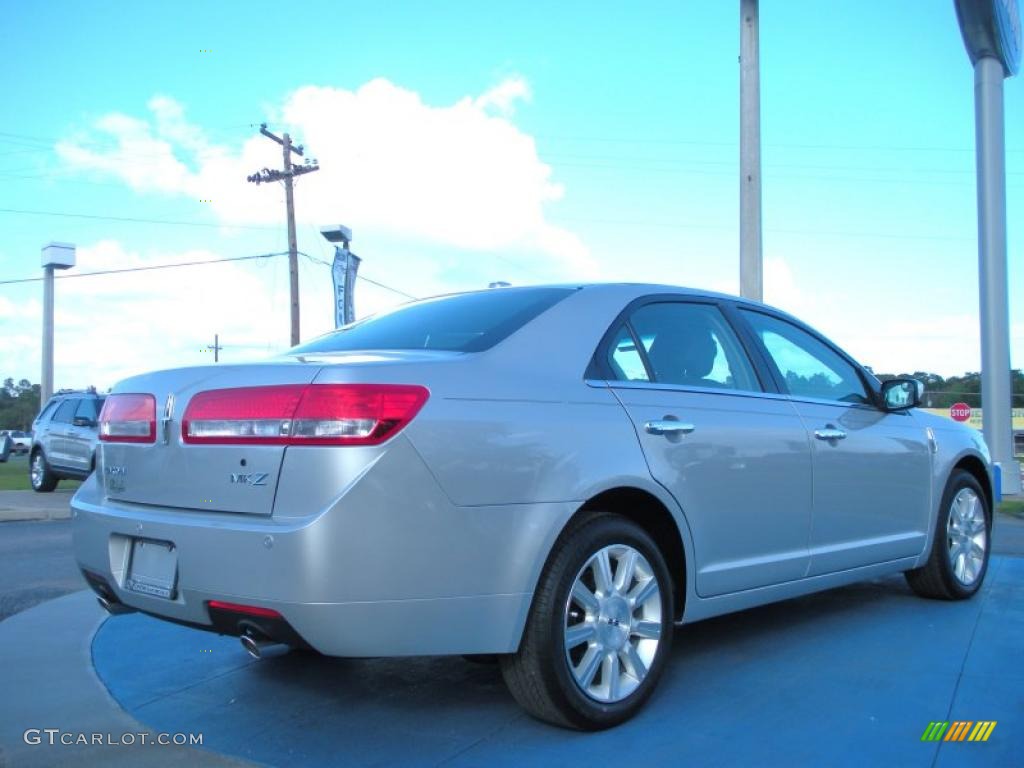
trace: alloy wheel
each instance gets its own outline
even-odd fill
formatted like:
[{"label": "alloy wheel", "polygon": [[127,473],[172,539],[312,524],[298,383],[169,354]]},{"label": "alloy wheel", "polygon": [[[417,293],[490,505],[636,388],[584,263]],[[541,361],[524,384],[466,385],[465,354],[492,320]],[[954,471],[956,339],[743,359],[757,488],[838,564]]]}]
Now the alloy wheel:
[{"label": "alloy wheel", "polygon": [[577,574],[565,606],[564,625],[564,642],[566,659],[574,682],[588,697],[603,703],[613,703],[624,700],[642,684],[656,656],[662,635],[662,589],[649,562],[639,551],[628,545],[616,544],[603,548],[591,556]]},{"label": "alloy wheel", "polygon": [[30,473],[31,482],[34,488],[40,487],[43,481],[44,471],[43,458],[41,453],[36,453],[32,458]]},{"label": "alloy wheel", "polygon": [[947,523],[947,539],[949,560],[954,575],[961,584],[969,586],[973,585],[981,573],[984,565],[988,546],[988,532],[984,506],[974,489],[964,488],[957,493],[952,502]]}]

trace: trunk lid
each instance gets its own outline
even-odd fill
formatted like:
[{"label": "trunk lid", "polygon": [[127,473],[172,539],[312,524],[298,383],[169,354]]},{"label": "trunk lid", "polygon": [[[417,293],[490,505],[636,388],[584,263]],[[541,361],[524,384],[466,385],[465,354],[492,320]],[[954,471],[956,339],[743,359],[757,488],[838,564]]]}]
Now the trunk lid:
[{"label": "trunk lid", "polygon": [[311,383],[321,369],[319,365],[286,358],[263,363],[208,366],[161,371],[126,379],[115,388],[114,393],[141,393],[153,395],[156,401],[157,436],[154,444],[100,442],[97,454],[97,471],[108,498],[119,501],[175,508],[263,515],[271,515],[279,473],[286,448],[280,445],[185,445],[181,437],[182,417],[191,398],[200,391],[251,386]]}]

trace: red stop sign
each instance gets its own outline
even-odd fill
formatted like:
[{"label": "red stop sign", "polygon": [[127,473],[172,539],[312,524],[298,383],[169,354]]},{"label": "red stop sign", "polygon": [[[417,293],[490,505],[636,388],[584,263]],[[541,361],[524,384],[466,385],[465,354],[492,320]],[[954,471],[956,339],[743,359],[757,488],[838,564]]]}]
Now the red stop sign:
[{"label": "red stop sign", "polygon": [[958,422],[964,422],[968,421],[971,415],[971,409],[969,405],[962,402],[954,403],[950,408],[950,415],[952,419]]}]

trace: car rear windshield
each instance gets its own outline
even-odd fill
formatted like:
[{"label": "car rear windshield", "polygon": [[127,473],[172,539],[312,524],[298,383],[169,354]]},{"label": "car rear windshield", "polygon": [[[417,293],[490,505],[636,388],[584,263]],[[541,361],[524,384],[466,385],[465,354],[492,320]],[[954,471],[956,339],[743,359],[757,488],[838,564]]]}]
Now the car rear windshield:
[{"label": "car rear windshield", "polygon": [[476,352],[490,348],[572,293],[571,288],[500,288],[486,291],[446,296],[407,304],[386,313],[370,317],[293,349],[291,355],[342,351],[423,349],[443,351]]}]

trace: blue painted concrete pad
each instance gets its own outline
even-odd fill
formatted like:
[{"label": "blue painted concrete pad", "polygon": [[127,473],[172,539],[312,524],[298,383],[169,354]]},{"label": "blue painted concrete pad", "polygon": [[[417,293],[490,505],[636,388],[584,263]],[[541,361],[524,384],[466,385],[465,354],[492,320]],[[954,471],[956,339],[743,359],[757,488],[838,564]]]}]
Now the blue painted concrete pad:
[{"label": "blue painted concrete pad", "polygon": [[[256,662],[244,654],[237,641],[131,614],[106,621],[92,644],[95,668],[115,699],[133,716],[153,729],[168,732],[202,732],[207,749],[270,765],[561,766],[603,764],[617,756],[649,763],[712,766],[786,765],[871,766],[1007,766],[1024,764],[1024,558],[994,558],[982,593],[969,602],[949,603],[917,599],[899,577],[878,580],[688,626],[678,632],[672,660],[657,692],[640,716],[620,728],[596,734],[580,734],[549,727],[522,714],[505,690],[496,667],[475,665],[458,658],[343,660],[285,651]],[[988,743],[926,743],[920,739],[930,721],[998,721]]]}]

